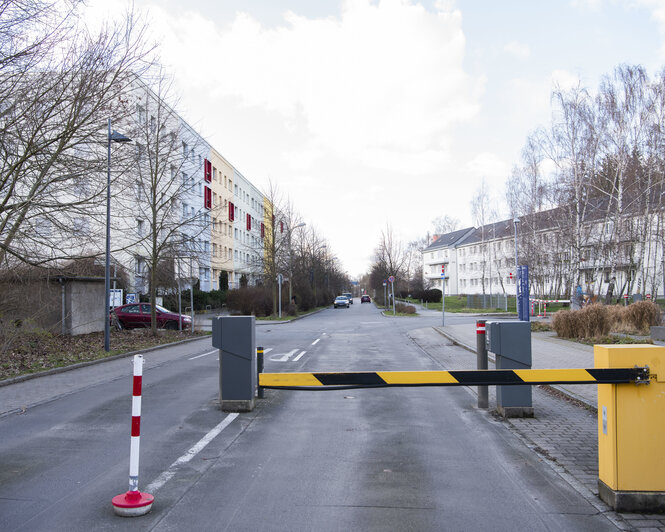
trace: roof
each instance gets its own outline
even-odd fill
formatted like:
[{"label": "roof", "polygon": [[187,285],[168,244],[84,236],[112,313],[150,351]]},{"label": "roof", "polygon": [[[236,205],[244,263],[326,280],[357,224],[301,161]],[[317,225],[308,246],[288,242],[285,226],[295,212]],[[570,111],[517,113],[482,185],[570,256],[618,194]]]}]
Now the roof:
[{"label": "roof", "polygon": [[469,227],[464,229],[441,235],[434,235],[437,236],[436,240],[426,247],[424,251],[429,251],[441,248],[450,247],[454,246],[464,240],[467,235],[474,231],[474,227]]}]

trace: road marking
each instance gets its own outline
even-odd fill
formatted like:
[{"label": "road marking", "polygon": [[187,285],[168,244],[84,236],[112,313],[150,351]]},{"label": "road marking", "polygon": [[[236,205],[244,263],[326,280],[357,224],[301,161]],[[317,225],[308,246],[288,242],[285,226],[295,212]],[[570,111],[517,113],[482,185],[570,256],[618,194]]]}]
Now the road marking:
[{"label": "road marking", "polygon": [[158,490],[176,474],[176,469],[180,466],[190,461],[232,422],[238,415],[238,413],[232,413],[227,415],[225,419],[216,426],[184,454],[171,464],[168,469],[161,474],[150,484],[144,489],[148,493],[153,493]]},{"label": "road marking", "polygon": [[294,349],[294,350],[287,352],[289,353],[278,354],[272,355],[270,358],[271,361],[285,362],[286,361],[298,351],[298,349]]},{"label": "road marking", "polygon": [[[193,360],[202,357],[217,353],[219,350],[216,349],[216,350],[211,351],[203,354],[192,357],[191,357],[187,360]],[[268,349],[264,349],[264,355],[272,350],[274,348],[266,348]]]},{"label": "road marking", "polygon": [[217,348],[216,350],[211,351],[200,355],[189,358],[189,360],[193,360],[202,357],[212,354],[213,354],[218,352]]},{"label": "road marking", "polygon": [[299,360],[306,352],[307,351],[302,351],[298,356],[293,359],[294,362]]},{"label": "road marking", "polygon": [[315,340],[311,345],[315,345],[322,339],[320,338],[319,338]]}]

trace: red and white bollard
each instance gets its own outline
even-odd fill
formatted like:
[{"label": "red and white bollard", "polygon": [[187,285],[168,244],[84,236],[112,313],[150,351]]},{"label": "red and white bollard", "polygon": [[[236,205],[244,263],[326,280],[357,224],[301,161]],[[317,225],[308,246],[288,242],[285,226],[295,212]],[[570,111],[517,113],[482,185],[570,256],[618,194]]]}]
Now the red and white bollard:
[{"label": "red and white bollard", "polygon": [[131,517],[145,515],[151,510],[154,498],[151,494],[141,493],[138,489],[139,455],[140,443],[141,390],[142,384],[143,355],[135,355],[133,361],[133,385],[130,458],[129,479],[129,491],[114,497],[112,501],[114,511],[118,516]]}]

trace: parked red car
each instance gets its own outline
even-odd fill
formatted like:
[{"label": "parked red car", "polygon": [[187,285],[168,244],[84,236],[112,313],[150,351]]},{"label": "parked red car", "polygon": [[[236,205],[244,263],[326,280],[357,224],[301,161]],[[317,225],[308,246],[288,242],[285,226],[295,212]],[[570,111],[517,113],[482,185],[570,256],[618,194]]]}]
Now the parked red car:
[{"label": "parked red car", "polygon": [[[151,303],[133,303],[117,307],[111,311],[111,324],[120,329],[127,328],[127,329],[144,327],[149,328],[151,325]],[[170,311],[156,304],[156,320],[158,328],[174,329],[178,329],[178,314]],[[188,315],[182,315],[182,329],[191,327],[191,317]]]}]

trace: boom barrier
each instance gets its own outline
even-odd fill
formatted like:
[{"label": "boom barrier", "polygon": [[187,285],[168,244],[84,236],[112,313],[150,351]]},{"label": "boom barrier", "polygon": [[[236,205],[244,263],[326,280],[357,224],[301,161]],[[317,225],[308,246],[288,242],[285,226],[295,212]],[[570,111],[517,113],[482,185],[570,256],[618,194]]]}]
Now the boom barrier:
[{"label": "boom barrier", "polygon": [[427,386],[525,385],[556,384],[590,384],[649,383],[650,375],[648,367],[636,367],[632,368],[546,369],[431,371],[390,371],[366,372],[260,373],[258,383],[261,388],[301,390],[326,390],[360,388]]}]

